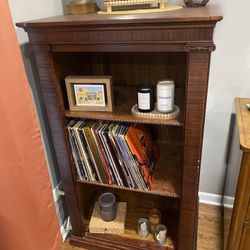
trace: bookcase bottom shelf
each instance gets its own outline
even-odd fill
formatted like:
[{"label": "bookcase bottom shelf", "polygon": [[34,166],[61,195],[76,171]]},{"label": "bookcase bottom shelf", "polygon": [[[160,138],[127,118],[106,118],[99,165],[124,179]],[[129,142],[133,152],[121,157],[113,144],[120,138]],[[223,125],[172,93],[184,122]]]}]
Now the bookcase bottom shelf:
[{"label": "bookcase bottom shelf", "polygon": [[[117,199],[118,202],[127,202],[127,207],[125,223],[125,234],[103,234],[89,233],[88,227],[91,218],[94,205],[101,193],[112,191],[106,187],[100,187],[92,185],[84,185],[86,184],[79,186],[80,190],[80,197],[82,198],[81,202],[86,233],[82,238],[72,236],[71,239],[73,245],[82,246],[88,249],[138,249],[150,249],[171,250],[176,249],[178,242],[179,215],[180,201],[178,198],[164,197],[134,192],[133,194],[126,190],[112,190]],[[164,246],[160,247],[157,245],[152,234],[151,234],[145,239],[140,237],[137,233],[137,223],[139,218],[148,218],[150,212],[152,208],[160,209],[162,216],[161,223],[167,227],[168,240]],[[85,191],[85,196],[83,196],[83,191]]]},{"label": "bookcase bottom shelf", "polygon": [[172,250],[176,249],[173,245],[171,240],[169,237],[167,243],[163,246],[159,246],[154,242],[153,238],[144,239],[140,239],[136,236],[134,236],[128,232],[123,236],[119,235],[97,234],[93,234],[87,233],[83,238],[79,237],[71,236],[70,239],[70,244],[80,247],[84,247],[88,249],[93,249],[97,250],[101,249],[132,250],[144,250],[148,249],[155,250]]},{"label": "bookcase bottom shelf", "polygon": [[86,232],[84,237],[79,237],[71,236],[70,243],[75,246],[85,247],[88,249],[111,249],[134,250],[132,249],[140,250],[144,250],[148,249],[155,250],[173,250],[177,249],[176,246],[176,240],[177,234],[176,227],[177,221],[173,221],[171,218],[172,221],[168,220],[168,228],[170,236],[168,236],[167,241],[163,246],[158,246],[155,241],[153,235],[151,234],[146,238],[141,238],[137,233],[135,228],[137,224],[137,221],[133,221],[129,220],[126,221],[126,227],[124,235],[108,234],[102,234],[90,233]]}]

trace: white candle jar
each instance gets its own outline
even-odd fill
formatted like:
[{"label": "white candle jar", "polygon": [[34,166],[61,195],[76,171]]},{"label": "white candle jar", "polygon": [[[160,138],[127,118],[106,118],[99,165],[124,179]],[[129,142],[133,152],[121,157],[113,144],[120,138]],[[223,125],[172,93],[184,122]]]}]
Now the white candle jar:
[{"label": "white candle jar", "polygon": [[173,80],[162,80],[157,83],[157,109],[159,112],[166,113],[172,112],[174,109],[174,91],[175,87],[174,82]]},{"label": "white candle jar", "polygon": [[155,240],[158,245],[161,246],[165,244],[167,240],[167,227],[165,225],[159,224],[156,226],[155,235]]}]

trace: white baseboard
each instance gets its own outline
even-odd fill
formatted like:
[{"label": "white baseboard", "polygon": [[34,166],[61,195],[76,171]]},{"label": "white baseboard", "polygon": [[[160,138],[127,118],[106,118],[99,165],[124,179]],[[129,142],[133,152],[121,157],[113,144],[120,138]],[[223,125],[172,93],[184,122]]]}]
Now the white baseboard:
[{"label": "white baseboard", "polygon": [[221,206],[222,202],[222,197],[221,195],[211,194],[212,193],[199,192],[199,201],[200,203],[205,204],[217,206]]},{"label": "white baseboard", "polygon": [[67,224],[69,217],[68,220],[67,218],[62,226],[61,224],[60,230],[63,240],[64,241],[65,241],[68,235],[69,231],[67,227],[68,222]]},{"label": "white baseboard", "polygon": [[61,185],[61,181],[53,190],[52,192],[57,215],[59,220],[60,227],[60,231],[64,242],[69,232],[68,227],[67,229],[67,225],[68,217],[64,222],[63,219],[64,219],[62,215],[60,213],[61,208],[62,210],[62,205],[59,201],[61,195],[64,195],[63,191],[60,190]]},{"label": "white baseboard", "polygon": [[199,202],[203,204],[205,204],[217,206],[223,206],[228,208],[232,208],[234,203],[234,197],[224,196],[224,199],[223,196],[210,193],[200,192],[199,193]]},{"label": "white baseboard", "polygon": [[52,194],[53,192],[53,198],[55,203],[57,203],[58,199],[59,201],[60,196],[60,192],[58,191],[60,191],[60,187],[62,182],[61,182],[53,189]]}]

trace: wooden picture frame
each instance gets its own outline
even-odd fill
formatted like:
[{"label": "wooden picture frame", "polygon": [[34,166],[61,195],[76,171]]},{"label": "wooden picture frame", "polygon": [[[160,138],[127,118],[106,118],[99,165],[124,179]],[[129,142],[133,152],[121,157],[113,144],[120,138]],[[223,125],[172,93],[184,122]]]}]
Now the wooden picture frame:
[{"label": "wooden picture frame", "polygon": [[69,76],[65,78],[66,88],[67,92],[69,107],[71,111],[106,111],[113,112],[113,97],[112,76]]}]

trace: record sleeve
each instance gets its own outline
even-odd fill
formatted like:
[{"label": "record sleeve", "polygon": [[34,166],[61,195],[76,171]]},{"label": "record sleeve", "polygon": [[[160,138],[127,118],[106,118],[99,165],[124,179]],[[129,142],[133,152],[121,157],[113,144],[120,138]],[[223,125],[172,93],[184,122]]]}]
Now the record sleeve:
[{"label": "record sleeve", "polygon": [[159,158],[159,152],[156,146],[153,142],[152,140],[149,132],[144,125],[140,124],[136,124],[134,125],[129,127],[129,128],[125,136],[126,141],[135,160],[138,164],[140,167],[140,171],[142,174],[145,181],[150,188],[152,185],[155,167],[157,162]]},{"label": "record sleeve", "polygon": [[81,129],[84,134],[86,141],[90,150],[91,157],[99,176],[100,181],[103,183],[107,184],[108,182],[108,175],[105,168],[102,163],[98,151],[99,151],[96,144],[91,131],[91,128],[94,124],[94,122],[86,122],[82,128]]},{"label": "record sleeve", "polygon": [[135,173],[135,177],[138,185],[139,186],[138,189],[144,190],[148,190],[148,187],[144,180],[144,179],[141,172],[138,164],[135,160],[125,139],[125,135],[127,132],[130,126],[127,126],[125,130],[121,131],[119,135],[123,143],[125,150],[125,152],[127,152],[129,159],[129,161],[131,165],[131,167]]},{"label": "record sleeve", "polygon": [[102,144],[106,157],[109,167],[114,175],[115,183],[119,185],[122,185],[122,182],[120,177],[117,171],[116,167],[114,167],[114,164],[113,159],[110,152],[106,139],[104,133],[105,133],[105,129],[108,127],[109,123],[107,122],[106,121],[99,131],[99,136],[102,143]]},{"label": "record sleeve", "polygon": [[108,136],[114,152],[116,153],[117,159],[124,178],[124,182],[127,187],[133,187],[132,182],[132,180],[129,172],[127,169],[126,165],[122,156],[122,152],[120,150],[119,146],[118,146],[113,134],[113,130],[115,130],[116,126],[116,124],[115,123],[111,123],[108,128]]},{"label": "record sleeve", "polygon": [[103,127],[105,124],[106,123],[101,123],[97,125],[99,126],[94,127],[94,129],[93,129],[96,140],[98,143],[100,151],[103,157],[103,159],[105,163],[107,171],[109,174],[109,184],[116,183],[117,183],[115,177],[114,173],[111,167],[107,156],[106,153],[102,140],[100,135],[100,131]]},{"label": "record sleeve", "polygon": [[77,148],[73,132],[72,133],[72,128],[71,126],[77,122],[75,120],[71,120],[67,125],[68,132],[72,155],[75,163],[76,169],[78,174],[78,178],[81,180],[87,180],[89,179],[85,169],[84,163],[82,161]]},{"label": "record sleeve", "polygon": [[88,147],[85,139],[83,134],[77,128],[85,123],[85,121],[81,120],[80,121],[76,123],[73,127],[73,130],[76,140],[77,147],[81,155],[83,163],[84,161],[86,168],[86,169],[89,175],[89,180],[92,181],[96,181],[98,178],[92,162],[88,152]]}]

